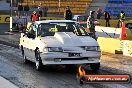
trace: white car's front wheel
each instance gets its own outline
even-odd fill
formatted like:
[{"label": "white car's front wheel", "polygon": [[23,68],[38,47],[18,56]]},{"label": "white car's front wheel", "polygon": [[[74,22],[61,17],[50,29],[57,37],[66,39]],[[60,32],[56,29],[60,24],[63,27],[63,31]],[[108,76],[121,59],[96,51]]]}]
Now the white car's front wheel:
[{"label": "white car's front wheel", "polygon": [[42,61],[40,55],[39,50],[36,49],[35,52],[36,64],[36,70],[38,70],[38,71],[42,69]]},{"label": "white car's front wheel", "polygon": [[40,70],[41,69],[40,62],[41,61],[36,61],[36,70]]}]

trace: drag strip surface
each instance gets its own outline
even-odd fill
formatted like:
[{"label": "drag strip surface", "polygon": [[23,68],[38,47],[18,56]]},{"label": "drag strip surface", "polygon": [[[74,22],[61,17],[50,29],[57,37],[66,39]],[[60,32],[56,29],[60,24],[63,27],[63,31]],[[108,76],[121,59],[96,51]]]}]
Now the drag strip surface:
[{"label": "drag strip surface", "polygon": [[[72,70],[74,71],[66,71],[64,66],[48,66],[44,67],[42,71],[39,71],[41,72],[35,70],[35,64],[31,62],[26,64],[25,65],[22,61],[21,51],[18,49],[13,47],[0,44],[0,75],[2,76],[13,83],[21,88],[131,88],[132,86],[132,82],[131,82],[128,84],[108,84],[102,83],[79,85],[76,80],[76,76],[75,69]],[[127,73],[132,74],[132,72],[130,71],[124,70],[120,70],[113,67],[110,67],[107,61],[109,61],[111,65],[112,63],[108,60],[105,61],[105,57],[102,57],[101,70],[100,68],[99,72],[95,73],[92,72],[88,66],[87,73],[88,74],[123,74],[129,72]],[[107,56],[106,58],[108,58]],[[111,58],[110,56],[109,58]]]}]

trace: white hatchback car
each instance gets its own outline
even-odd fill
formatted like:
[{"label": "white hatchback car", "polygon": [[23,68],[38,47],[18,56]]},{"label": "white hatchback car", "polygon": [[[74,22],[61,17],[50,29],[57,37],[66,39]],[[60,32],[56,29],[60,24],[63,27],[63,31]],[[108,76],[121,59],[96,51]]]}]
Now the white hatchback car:
[{"label": "white hatchback car", "polygon": [[98,70],[100,66],[100,61],[101,53],[100,48],[96,40],[90,37],[87,32],[83,29],[84,28],[74,21],[66,20],[45,20],[43,21],[37,21],[33,23],[29,23],[27,27],[27,32],[21,34],[20,43],[20,49],[21,49],[24,61],[25,62],[28,60],[32,61],[36,63],[36,69],[39,70],[41,69],[42,64],[45,65],[69,65],[86,64],[90,64],[91,69],[94,70]]}]

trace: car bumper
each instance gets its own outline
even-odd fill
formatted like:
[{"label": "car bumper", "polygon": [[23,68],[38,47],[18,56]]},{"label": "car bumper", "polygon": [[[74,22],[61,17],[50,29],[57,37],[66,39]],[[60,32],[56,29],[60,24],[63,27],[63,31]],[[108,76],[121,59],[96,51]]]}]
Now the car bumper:
[{"label": "car bumper", "polygon": [[69,60],[63,61],[65,60],[57,61],[42,61],[43,65],[61,65],[74,64],[87,64],[96,63],[100,63],[100,62],[99,58],[98,60],[88,61],[90,60]]},{"label": "car bumper", "polygon": [[57,64],[55,65],[59,64],[57,65],[62,64],[84,64],[95,63],[99,63],[100,62],[101,52],[92,52],[92,50],[89,54],[88,52],[86,53],[80,54],[80,56],[69,56],[69,53],[58,53],[60,52],[56,53],[58,52],[54,53],[49,52],[51,53],[41,53],[41,56],[42,62],[45,66],[46,65],[50,64],[48,65]]}]

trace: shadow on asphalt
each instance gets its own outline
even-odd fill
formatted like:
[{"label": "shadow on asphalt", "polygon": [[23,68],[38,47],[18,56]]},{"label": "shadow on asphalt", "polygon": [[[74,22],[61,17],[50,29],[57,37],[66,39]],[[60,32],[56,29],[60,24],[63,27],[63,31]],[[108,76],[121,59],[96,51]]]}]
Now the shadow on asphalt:
[{"label": "shadow on asphalt", "polygon": [[[38,72],[45,73],[50,73],[54,74],[55,73],[67,74],[71,74],[76,75],[78,71],[78,67],[80,66],[76,65],[72,65],[70,66],[64,65],[51,65],[47,66],[43,65],[41,71]],[[23,62],[24,66],[28,67],[33,70],[34,70],[38,71],[35,69],[35,63],[34,62],[28,61],[28,63],[24,63]],[[87,69],[85,70],[87,75],[88,73],[89,75],[92,74],[100,74],[100,71],[98,71],[96,72],[91,70],[89,65],[88,67],[87,65]]]},{"label": "shadow on asphalt", "polygon": [[[71,68],[70,69],[68,68],[64,65],[54,65],[50,66],[43,66],[41,71],[38,72],[43,73],[47,73],[52,74],[57,73],[61,74],[59,73],[64,74],[69,74],[76,75],[78,70],[78,66],[74,66]],[[125,71],[120,70],[118,69],[119,70],[109,67],[107,67],[101,66],[99,71],[95,72],[90,69],[90,66],[87,66],[87,69],[84,71],[86,71],[86,75],[109,75],[124,74],[132,74]],[[25,63],[23,64],[27,67],[28,65],[29,68],[35,70],[35,63],[29,61],[29,62],[25,64]]]},{"label": "shadow on asphalt", "polygon": [[10,43],[9,43],[5,41],[1,41],[0,39],[0,44],[11,46],[17,48],[19,48],[19,45],[17,45]]}]

